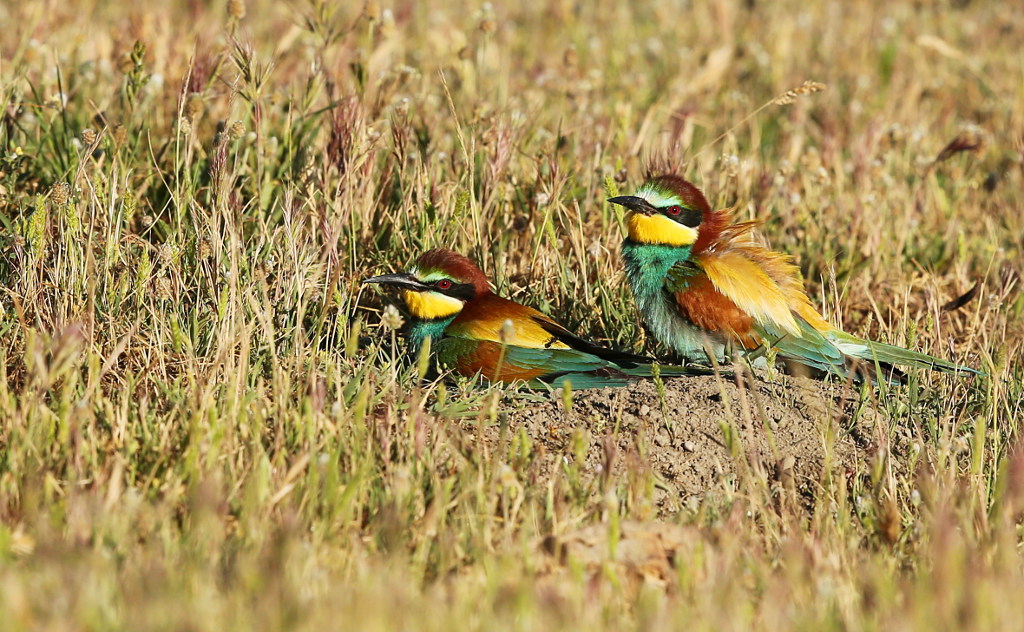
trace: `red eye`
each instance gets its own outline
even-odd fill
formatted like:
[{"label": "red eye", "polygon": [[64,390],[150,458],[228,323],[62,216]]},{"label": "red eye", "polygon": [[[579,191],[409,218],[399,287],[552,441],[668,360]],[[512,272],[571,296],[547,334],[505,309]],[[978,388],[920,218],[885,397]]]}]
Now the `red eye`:
[{"label": "red eye", "polygon": [[441,279],[436,284],[437,289],[446,290],[452,287],[452,282],[446,279]]},{"label": "red eye", "polygon": [[667,211],[670,215],[676,216],[681,215],[682,209],[679,205],[675,205],[668,208]]}]

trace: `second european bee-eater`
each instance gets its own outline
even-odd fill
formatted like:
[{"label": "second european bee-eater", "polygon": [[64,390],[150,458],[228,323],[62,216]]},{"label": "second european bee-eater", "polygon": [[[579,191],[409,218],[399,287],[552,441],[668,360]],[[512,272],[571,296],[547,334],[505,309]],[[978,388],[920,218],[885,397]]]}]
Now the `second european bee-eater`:
[{"label": "second european bee-eater", "polygon": [[699,189],[678,175],[668,174],[649,179],[631,196],[612,197],[609,202],[626,207],[627,234],[621,248],[627,277],[639,309],[652,335],[687,359],[698,360],[712,356],[723,362],[730,349],[738,351],[774,350],[778,357],[837,375],[875,378],[876,361],[883,372],[883,379],[903,380],[896,366],[908,366],[950,372],[980,372],[918,352],[859,338],[834,327],[816,310],[804,290],[802,278],[791,257],[763,248],[753,239],[752,232],[757,222],[734,222],[730,210],[713,210]]},{"label": "second european bee-eater", "polygon": [[[442,364],[465,376],[481,374],[490,381],[512,381],[521,380],[562,385],[567,379],[575,389],[623,385],[632,379],[653,376],[652,359],[599,346],[575,335],[540,311],[492,294],[485,275],[471,259],[450,250],[436,249],[423,254],[408,273],[388,274],[366,279],[363,283],[386,284],[400,288],[411,318],[405,332],[414,355],[427,339],[431,339],[431,349]],[[659,374],[666,376],[704,374],[709,372],[677,367],[659,367]]]}]

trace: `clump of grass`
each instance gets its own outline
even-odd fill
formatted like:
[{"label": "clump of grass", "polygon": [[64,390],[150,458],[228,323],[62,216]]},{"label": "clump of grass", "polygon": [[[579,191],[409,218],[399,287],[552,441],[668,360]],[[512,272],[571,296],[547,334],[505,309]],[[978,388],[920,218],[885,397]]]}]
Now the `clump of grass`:
[{"label": "clump of grass", "polygon": [[[22,2],[3,7],[0,40],[0,618],[7,628],[323,629],[343,621],[353,627],[591,629],[936,627],[1016,629],[1022,617],[1019,549],[1024,479],[1018,427],[1024,397],[1021,190],[1019,24],[1009,6],[981,3],[939,8],[892,2],[868,10],[799,3],[596,6],[588,3],[291,5],[233,0],[221,8]],[[626,192],[641,179],[646,155],[662,150],[717,202],[761,219],[773,246],[794,255],[830,319],[859,334],[979,364],[992,378],[970,382],[923,374],[907,391],[873,395],[892,423],[875,429],[872,459],[846,471],[833,463],[805,498],[795,498],[782,462],[774,483],[757,467],[745,467],[698,506],[660,518],[693,537],[666,579],[603,558],[597,573],[542,546],[596,523],[608,554],[634,550],[632,523],[651,524],[656,481],[642,451],[617,455],[596,431],[570,434],[558,473],[539,476],[541,443],[508,423],[507,413],[532,396],[504,387],[426,379],[423,363],[407,362],[392,329],[399,317],[356,285],[372,272],[402,266],[429,247],[450,246],[477,259],[506,295],[544,309],[583,333],[627,348],[644,339],[618,267],[619,218],[604,202],[606,185]],[[608,468],[589,472],[579,454],[602,449]],[[950,312],[941,307],[975,285],[978,295]],[[503,439],[483,441],[492,424]]]}]

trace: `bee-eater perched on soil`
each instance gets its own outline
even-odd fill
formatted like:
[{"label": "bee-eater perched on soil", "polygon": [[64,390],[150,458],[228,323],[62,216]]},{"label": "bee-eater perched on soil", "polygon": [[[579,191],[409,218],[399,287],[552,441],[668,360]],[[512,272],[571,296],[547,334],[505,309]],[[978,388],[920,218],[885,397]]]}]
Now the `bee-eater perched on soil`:
[{"label": "bee-eater perched on soil", "polygon": [[[418,353],[425,340],[430,338],[432,350],[442,364],[466,376],[480,374],[492,381],[511,381],[522,380],[560,385],[569,380],[575,389],[625,385],[629,380],[653,376],[652,359],[603,347],[579,338],[539,311],[493,294],[489,288],[488,279],[471,259],[449,250],[436,249],[423,254],[408,273],[388,274],[366,279],[363,283],[385,284],[400,288],[411,318],[406,332],[413,354]],[[710,372],[676,367],[659,367],[659,374],[666,376],[706,374]]]},{"label": "bee-eater perched on soil", "polygon": [[678,175],[668,174],[646,181],[633,196],[614,197],[608,201],[626,207],[627,236],[622,245],[626,274],[641,314],[654,337],[688,359],[698,360],[712,355],[721,362],[730,351],[774,350],[778,357],[838,375],[876,378],[876,364],[883,372],[882,379],[901,380],[905,377],[894,367],[907,366],[950,372],[980,373],[925,354],[882,343],[865,340],[841,331],[823,318],[806,295],[800,274],[791,257],[758,246],[751,233],[758,222],[734,222],[730,210],[712,210],[701,191]]}]

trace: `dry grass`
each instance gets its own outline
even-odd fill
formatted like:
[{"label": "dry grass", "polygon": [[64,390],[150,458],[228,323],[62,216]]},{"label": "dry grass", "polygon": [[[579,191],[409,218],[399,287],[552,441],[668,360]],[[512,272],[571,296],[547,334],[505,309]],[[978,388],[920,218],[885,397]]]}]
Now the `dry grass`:
[{"label": "dry grass", "polygon": [[[1024,453],[1016,446],[1024,379],[1021,355],[1024,174],[1024,16],[1008,2],[803,3],[797,2],[507,3],[446,2],[346,3],[58,3],[29,0],[0,7],[0,200],[0,617],[6,629],[505,629],[723,629],[1018,628],[1024,613],[1020,523],[1024,504]],[[714,503],[664,520],[681,526],[689,544],[667,580],[633,584],[622,567],[557,572],[537,543],[590,524],[606,525],[614,547],[621,522],[651,518],[642,495],[654,485],[640,463],[597,500],[567,492],[578,472],[567,449],[565,480],[530,485],[531,441],[517,434],[508,451],[476,449],[458,436],[465,425],[498,423],[523,395],[507,389],[433,383],[420,387],[380,322],[378,297],[358,294],[359,278],[403,266],[427,247],[448,245],[479,259],[503,293],[547,310],[581,331],[628,347],[645,345],[619,271],[620,218],[603,198],[638,183],[651,156],[677,163],[715,202],[763,219],[771,245],[795,255],[826,314],[852,331],[986,367],[992,380],[968,382],[930,375],[878,400],[898,422],[878,429],[874,454],[857,472],[825,472],[808,514],[777,502],[775,487],[754,473],[710,493]],[[781,97],[811,78],[829,85],[822,93]],[[952,313],[940,307],[977,284],[978,297]]]}]

